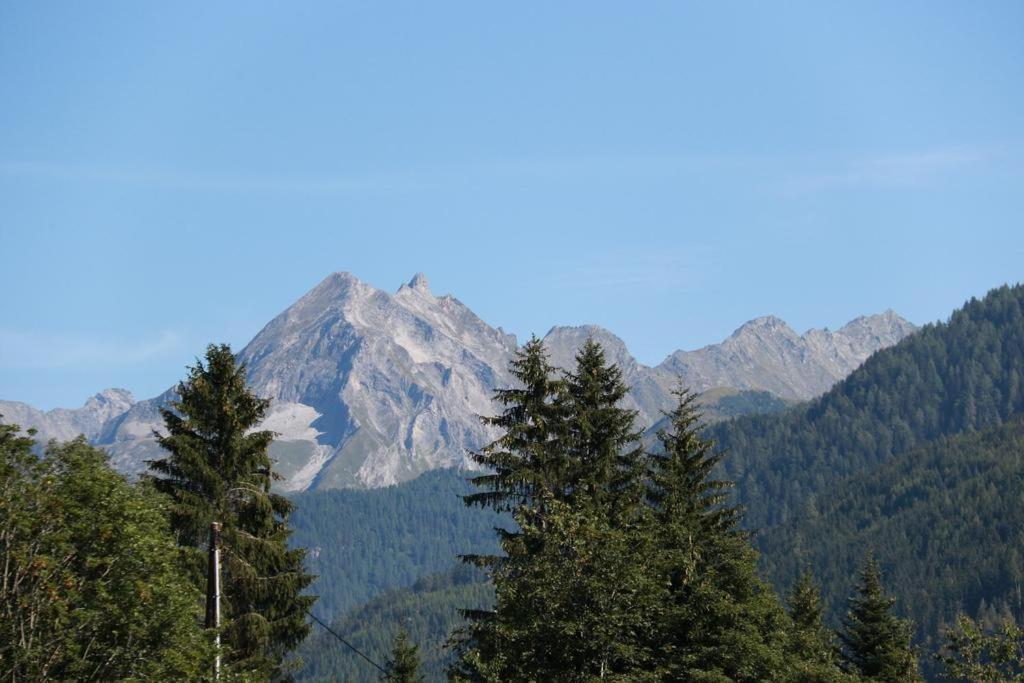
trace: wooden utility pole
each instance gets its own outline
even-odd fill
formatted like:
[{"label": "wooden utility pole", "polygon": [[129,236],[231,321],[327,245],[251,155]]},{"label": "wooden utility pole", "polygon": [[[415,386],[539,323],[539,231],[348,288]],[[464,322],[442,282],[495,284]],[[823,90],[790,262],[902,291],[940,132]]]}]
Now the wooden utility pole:
[{"label": "wooden utility pole", "polygon": [[215,681],[219,679],[221,661],[220,644],[220,524],[212,521],[210,531],[209,558],[206,599],[206,628],[214,629],[215,656],[213,676]]}]

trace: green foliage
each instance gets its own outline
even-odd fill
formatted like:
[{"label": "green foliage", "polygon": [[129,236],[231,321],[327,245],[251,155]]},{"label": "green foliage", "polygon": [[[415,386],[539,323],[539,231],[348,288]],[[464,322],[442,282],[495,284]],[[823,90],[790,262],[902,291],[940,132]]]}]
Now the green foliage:
[{"label": "green foliage", "polygon": [[984,633],[979,624],[966,616],[962,615],[958,618],[956,627],[947,631],[944,651],[936,656],[944,666],[945,678],[982,683],[1006,683],[1024,681],[1024,631],[1011,621],[1004,621],[997,633]]},{"label": "green foliage", "polygon": [[[417,643],[424,678],[429,681],[445,680],[445,671],[452,661],[452,652],[445,647],[449,632],[465,623],[459,609],[467,606],[490,608],[494,601],[493,589],[482,573],[468,565],[460,565],[444,573],[428,575],[405,588],[385,591],[365,604],[349,610],[332,622],[331,627],[374,660],[383,664],[392,654],[394,638],[400,626],[408,632],[410,641]],[[351,683],[370,683],[378,680],[380,672],[339,643],[333,636],[321,630],[316,632],[302,644],[297,654],[306,665],[295,674],[298,681],[345,681]]]},{"label": "green foliage", "polygon": [[630,389],[623,381],[621,369],[613,364],[607,365],[602,345],[589,338],[576,355],[576,368],[565,374],[564,386],[555,402],[562,407],[564,442],[561,456],[566,462],[568,476],[564,484],[573,505],[590,507],[593,513],[608,515],[613,522],[627,522],[640,506],[643,494],[644,451],[640,441],[642,434],[635,426],[636,412],[620,406]]},{"label": "green foliage", "polygon": [[564,384],[552,378],[556,369],[549,363],[542,341],[534,337],[517,352],[510,364],[510,372],[520,386],[495,390],[494,399],[504,409],[500,415],[482,418],[482,422],[503,431],[498,439],[473,455],[474,460],[489,472],[471,479],[479,491],[465,496],[466,504],[502,511],[511,511],[523,506],[537,505],[540,500],[547,498],[564,499],[569,493],[565,486],[568,478],[567,465],[561,446],[565,440],[565,407],[558,399]]},{"label": "green foliage", "polygon": [[741,501],[749,507],[748,524],[761,530],[792,521],[803,515],[810,495],[827,490],[836,480],[868,469],[936,438],[997,425],[1024,410],[1024,285],[994,289],[982,300],[971,300],[945,323],[928,325],[895,346],[877,353],[821,398],[780,415],[746,416],[710,427],[710,436],[731,455],[724,464],[728,477],[737,481]]},{"label": "green foliage", "polygon": [[457,553],[468,551],[484,555],[498,552],[493,528],[511,524],[509,516],[466,508],[461,499],[472,490],[463,473],[453,470],[436,470],[396,486],[370,490],[333,490],[299,493],[291,496],[295,509],[289,520],[295,531],[289,542],[294,546],[310,548],[305,563],[318,577],[310,589],[318,595],[316,610],[318,615],[337,616],[368,601],[387,590],[408,587],[424,576],[451,569]]},{"label": "green foliage", "polygon": [[476,480],[488,489],[466,501],[511,510],[519,530],[500,534],[504,557],[483,560],[495,585],[495,610],[468,613],[474,620],[454,638],[461,657],[451,671],[453,680],[491,681],[688,680],[785,680],[791,658],[785,650],[789,621],[774,595],[755,575],[756,556],[738,525],[739,511],[726,503],[730,484],[710,476],[722,457],[702,435],[695,397],[680,389],[678,406],[659,435],[664,449],[656,456],[644,453],[634,426],[635,413],[619,406],[627,391],[618,367],[606,364],[602,347],[589,340],[576,356],[576,367],[559,382],[552,382],[541,342],[533,341],[511,368],[521,387],[502,394],[504,413],[493,420],[506,434],[484,451],[480,461],[497,468],[495,475]]},{"label": "green foliage", "polygon": [[[805,565],[812,567],[822,583],[826,615],[840,615],[847,586],[867,546],[874,546],[879,560],[887,567],[886,582],[905,616],[911,617],[917,627],[916,640],[929,652],[940,647],[940,632],[962,612],[985,619],[985,627],[996,627],[1006,616],[1021,615],[1021,588],[1024,584],[1024,508],[1019,503],[1019,493],[1024,487],[1024,425],[1019,417],[1003,426],[939,440],[896,457],[886,464],[840,482],[809,506],[804,518],[762,534],[763,561],[767,576],[778,586],[793,581]],[[923,660],[922,667],[927,673],[931,663]]]},{"label": "green foliage", "polygon": [[17,436],[18,427],[0,424],[0,678],[7,680],[109,680],[134,679],[172,680],[195,679],[211,662],[210,640],[199,626],[201,596],[182,574],[183,559],[164,518],[162,499],[144,486],[131,486],[107,465],[106,456],[80,438],[62,445],[51,443],[42,459],[32,454],[33,439]]},{"label": "green foliage", "polygon": [[659,611],[654,630],[655,671],[663,680],[765,680],[780,676],[787,666],[783,658],[783,636],[789,624],[777,600],[756,575],[756,558],[745,533],[738,528],[739,510],[728,505],[727,494],[732,484],[711,477],[723,454],[715,451],[712,443],[701,436],[703,428],[695,396],[680,388],[677,392],[678,404],[668,418],[668,426],[658,433],[663,449],[649,457],[648,498],[652,508],[648,533],[653,562],[646,570],[657,578]]},{"label": "green foliage", "polygon": [[589,341],[577,356],[577,368],[562,381],[553,381],[541,341],[532,340],[510,367],[520,385],[516,390],[497,394],[505,409],[493,422],[504,429],[504,436],[483,451],[478,461],[497,467],[496,476],[478,479],[485,493],[467,498],[467,503],[512,510],[517,532],[501,531],[502,558],[469,558],[489,569],[495,588],[495,610],[467,612],[474,620],[455,639],[461,658],[451,674],[458,680],[586,680],[592,677],[635,677],[650,666],[649,643],[656,577],[645,568],[649,537],[642,533],[642,462],[633,413],[617,406],[627,391],[617,367],[606,365],[602,348]]},{"label": "green foliage", "polygon": [[402,627],[395,639],[391,656],[385,667],[387,673],[380,679],[389,683],[422,683],[423,678],[420,672],[421,666],[417,646],[410,643],[407,631]]},{"label": "green foliage", "polygon": [[192,550],[194,580],[199,585],[205,585],[202,560],[211,521],[222,523],[223,554],[222,603],[222,640],[231,669],[266,677],[281,675],[284,656],[304,639],[310,629],[305,614],[316,598],[300,594],[315,578],[303,571],[304,548],[288,548],[290,501],[270,490],[273,474],[267,450],[274,434],[268,431],[252,431],[264,416],[270,401],[253,396],[246,387],[244,366],[238,366],[229,347],[209,345],[205,360],[190,368],[188,378],[177,386],[178,400],[162,412],[168,434],[157,438],[169,457],[148,463],[155,474],[153,486],[170,497],[170,519],[180,544]]},{"label": "green foliage", "polygon": [[840,634],[843,664],[848,670],[871,680],[899,683],[920,680],[915,653],[912,648],[909,624],[895,617],[891,612],[896,599],[887,596],[883,589],[880,570],[873,554],[869,551],[854,594],[849,600],[849,609]]},{"label": "green foliage", "polygon": [[834,634],[824,623],[823,612],[819,590],[810,572],[803,570],[788,595],[787,605],[791,623],[788,640],[787,651],[794,661],[795,679],[805,681],[836,681],[844,678],[837,668]]}]

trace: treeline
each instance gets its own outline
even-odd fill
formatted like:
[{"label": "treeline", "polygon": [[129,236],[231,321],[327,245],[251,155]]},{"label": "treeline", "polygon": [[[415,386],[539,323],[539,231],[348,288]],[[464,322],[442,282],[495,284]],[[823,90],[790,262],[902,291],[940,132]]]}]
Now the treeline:
[{"label": "treeline", "polygon": [[711,426],[709,436],[730,454],[723,464],[726,475],[737,482],[740,502],[748,507],[748,525],[758,530],[787,523],[805,514],[811,494],[825,492],[841,478],[867,470],[938,437],[995,426],[1024,410],[1024,285],[994,289],[983,300],[971,299],[945,323],[928,325],[891,348],[874,354],[858,369],[822,397],[780,415],[743,417]]},{"label": "treeline", "polygon": [[[493,606],[494,590],[481,571],[469,566],[461,565],[442,573],[431,574],[404,588],[384,591],[364,604],[347,611],[342,617],[333,621],[330,626],[377,663],[394,659],[393,646],[396,637],[403,629],[410,643],[418,645],[418,672],[428,681],[444,680],[446,671],[453,662],[453,654],[446,644],[451,629],[464,623],[460,611],[469,607],[485,609]],[[311,635],[295,653],[305,665],[295,674],[298,681],[345,681],[349,683],[370,683],[380,678],[380,673],[339,643],[331,634],[321,631]]]},{"label": "treeline", "polygon": [[493,610],[467,609],[468,624],[452,636],[458,659],[448,671],[453,681],[579,681],[602,680],[696,681],[919,680],[908,625],[892,613],[893,601],[885,595],[876,562],[868,556],[836,649],[833,634],[825,627],[814,582],[805,577],[795,588],[787,607],[755,573],[756,555],[740,525],[741,511],[729,503],[730,482],[714,478],[723,454],[704,438],[695,397],[681,388],[666,428],[657,434],[663,448],[653,453],[642,447],[633,412],[619,407],[628,390],[618,367],[606,364],[602,347],[590,340],[578,353],[574,370],[557,376],[540,341],[533,338],[510,364],[518,386],[496,392],[504,411],[486,421],[502,430],[503,436],[473,457],[490,472],[473,479],[480,490],[466,497],[466,503],[512,513],[516,526],[498,531],[503,554],[466,556],[465,560],[488,571],[496,592]]},{"label": "treeline", "polygon": [[[305,549],[288,547],[290,501],[270,491],[274,474],[267,450],[274,434],[255,430],[270,404],[247,391],[244,371],[227,346],[212,346],[177,387],[178,400],[162,411],[167,433],[157,438],[166,456],[149,463],[151,474],[132,485],[109,467],[106,455],[80,439],[62,445],[51,442],[41,459],[34,454],[33,432],[21,436],[17,425],[0,425],[0,679],[8,681],[210,680],[215,677],[221,681],[287,680],[295,664],[287,656],[310,632],[307,613],[316,598],[303,593],[315,577],[303,571]],[[206,551],[214,521],[221,529],[220,624],[202,618],[203,590],[207,581]]]},{"label": "treeline", "polygon": [[499,549],[492,530],[495,526],[507,523],[507,517],[466,509],[460,498],[471,490],[464,474],[445,469],[426,473],[403,485],[373,490],[332,490],[295,494],[290,497],[296,508],[290,519],[295,532],[290,541],[294,547],[307,547],[306,569],[316,575],[317,613],[332,619],[386,591],[410,586],[425,575],[449,570],[457,563],[456,555],[461,552],[493,553]]},{"label": "treeline", "polygon": [[828,614],[841,615],[845,607],[842,599],[850,573],[870,546],[888,570],[886,583],[916,627],[916,639],[927,652],[939,648],[944,631],[955,624],[958,613],[975,614],[983,627],[991,631],[1021,618],[1024,583],[1024,509],[1020,497],[1024,487],[1024,422],[1020,416],[1003,425],[962,435],[943,438],[899,456],[879,468],[846,479],[807,506],[807,513],[791,524],[761,534],[762,565],[775,585],[789,585],[804,567],[811,567],[820,579]]}]

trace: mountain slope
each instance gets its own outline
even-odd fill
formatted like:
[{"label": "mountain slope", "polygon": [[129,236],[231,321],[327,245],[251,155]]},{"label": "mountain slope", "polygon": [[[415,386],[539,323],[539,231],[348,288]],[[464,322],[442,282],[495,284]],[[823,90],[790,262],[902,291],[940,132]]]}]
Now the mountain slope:
[{"label": "mountain slope", "polygon": [[900,611],[915,620],[918,640],[934,651],[942,628],[952,623],[958,613],[1024,617],[1021,589],[1024,584],[1024,507],[1019,499],[1024,488],[1024,417],[1018,417],[1008,423],[951,437],[943,437],[895,457],[883,465],[845,479],[808,502],[805,513],[788,525],[770,530],[762,537],[763,563],[769,577],[779,588],[791,585],[805,564],[811,567],[821,583],[826,604],[835,620],[844,612],[846,596],[866,548],[873,547],[885,571],[887,589],[898,598]]},{"label": "mountain slope", "polygon": [[[453,296],[435,296],[421,274],[390,295],[346,273],[332,274],[265,326],[238,355],[247,365],[250,384],[259,395],[273,399],[264,427],[279,433],[271,449],[284,490],[380,487],[411,479],[423,472],[440,468],[473,466],[466,452],[488,443],[495,435],[477,419],[496,410],[490,399],[495,389],[510,383],[506,365],[517,347],[515,337],[487,324]],[[718,390],[705,398],[709,417],[727,416],[748,410],[778,409],[782,403],[763,394],[767,390],[781,397],[807,398],[843,374],[868,353],[908,333],[914,327],[892,313],[855,320],[837,333],[812,330],[801,337],[777,320],[778,334],[753,333],[764,325],[749,323],[721,344],[693,352],[677,352],[654,369],[636,362],[620,338],[597,326],[554,327],[545,338],[556,365],[572,367],[575,351],[590,336],[602,342],[612,360],[621,365],[633,390],[629,397],[643,427],[655,423],[671,405],[678,374],[696,391]],[[174,399],[173,389],[158,397],[127,406],[126,399],[105,413],[90,405],[78,411],[40,413],[20,404],[8,404],[6,420],[43,428],[44,437],[69,438],[82,432],[110,453],[113,464],[124,473],[136,473],[160,453],[152,434],[163,427],[159,409]]]},{"label": "mountain slope", "polygon": [[862,366],[820,398],[776,416],[746,416],[711,427],[710,435],[731,454],[725,461],[728,473],[735,479],[751,512],[751,525],[760,528],[782,523],[802,511],[803,500],[812,492],[825,490],[831,482],[874,466],[934,438],[999,424],[1024,409],[1024,286],[995,289],[982,300],[972,299],[945,323],[929,325],[893,347],[872,355]]},{"label": "mountain slope", "polygon": [[128,390],[112,388],[103,391],[89,398],[81,408],[73,409],[58,408],[44,412],[20,402],[0,400],[0,413],[5,423],[19,424],[26,428],[30,426],[38,430],[37,441],[43,445],[50,440],[66,441],[74,438],[81,434],[92,440],[99,437],[104,425],[119,417],[129,410],[134,403],[134,398]]},{"label": "mountain slope", "polygon": [[387,589],[407,587],[427,574],[446,570],[456,563],[455,556],[460,553],[491,553],[499,551],[493,528],[508,523],[508,519],[490,511],[465,507],[461,497],[472,489],[464,474],[451,469],[435,471],[396,486],[370,490],[329,490],[298,493],[290,496],[296,507],[290,521],[295,532],[289,541],[293,546],[310,548],[306,569],[318,576],[310,591],[320,596],[316,611],[331,618],[366,601]]},{"label": "mountain slope", "polygon": [[824,392],[859,366],[874,352],[893,345],[913,332],[917,328],[890,310],[882,314],[857,318],[835,332],[815,329],[799,335],[783,321],[773,316],[761,317],[744,324],[722,343],[687,352],[677,351],[657,367],[662,373],[681,376],[687,386],[698,392],[714,387],[726,387],[768,391],[782,398],[793,400],[807,400]]},{"label": "mountain slope", "polygon": [[[342,634],[375,661],[384,663],[390,655],[394,638],[400,625],[405,627],[411,642],[418,645],[423,674],[426,681],[439,683],[446,680],[445,670],[453,655],[445,646],[451,629],[464,622],[459,611],[468,607],[482,609],[493,605],[493,590],[478,571],[462,565],[447,572],[424,577],[410,587],[386,592],[363,605],[350,610],[331,623],[333,629]],[[306,664],[295,674],[298,681],[345,681],[351,683],[370,683],[380,680],[380,672],[340,644],[320,627],[314,626],[317,630],[301,645],[297,654]]]}]

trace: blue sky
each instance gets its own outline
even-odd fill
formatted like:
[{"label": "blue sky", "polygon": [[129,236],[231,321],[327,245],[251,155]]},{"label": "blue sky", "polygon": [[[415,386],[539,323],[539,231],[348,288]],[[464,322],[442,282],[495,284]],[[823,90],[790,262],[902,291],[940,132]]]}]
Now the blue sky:
[{"label": "blue sky", "polygon": [[287,3],[0,2],[0,289],[0,396],[45,407],[74,406],[104,386],[123,386],[146,398],[173,384],[209,340],[243,346],[262,325],[332,271],[346,270],[388,291],[423,270],[437,293],[454,293],[487,321],[523,336],[560,324],[599,323],[620,334],[643,363],[719,340],[749,318],[772,312],[802,331],[892,307],[918,324],[944,317],[967,298],[1024,275],[1024,3],[1011,2]]}]

